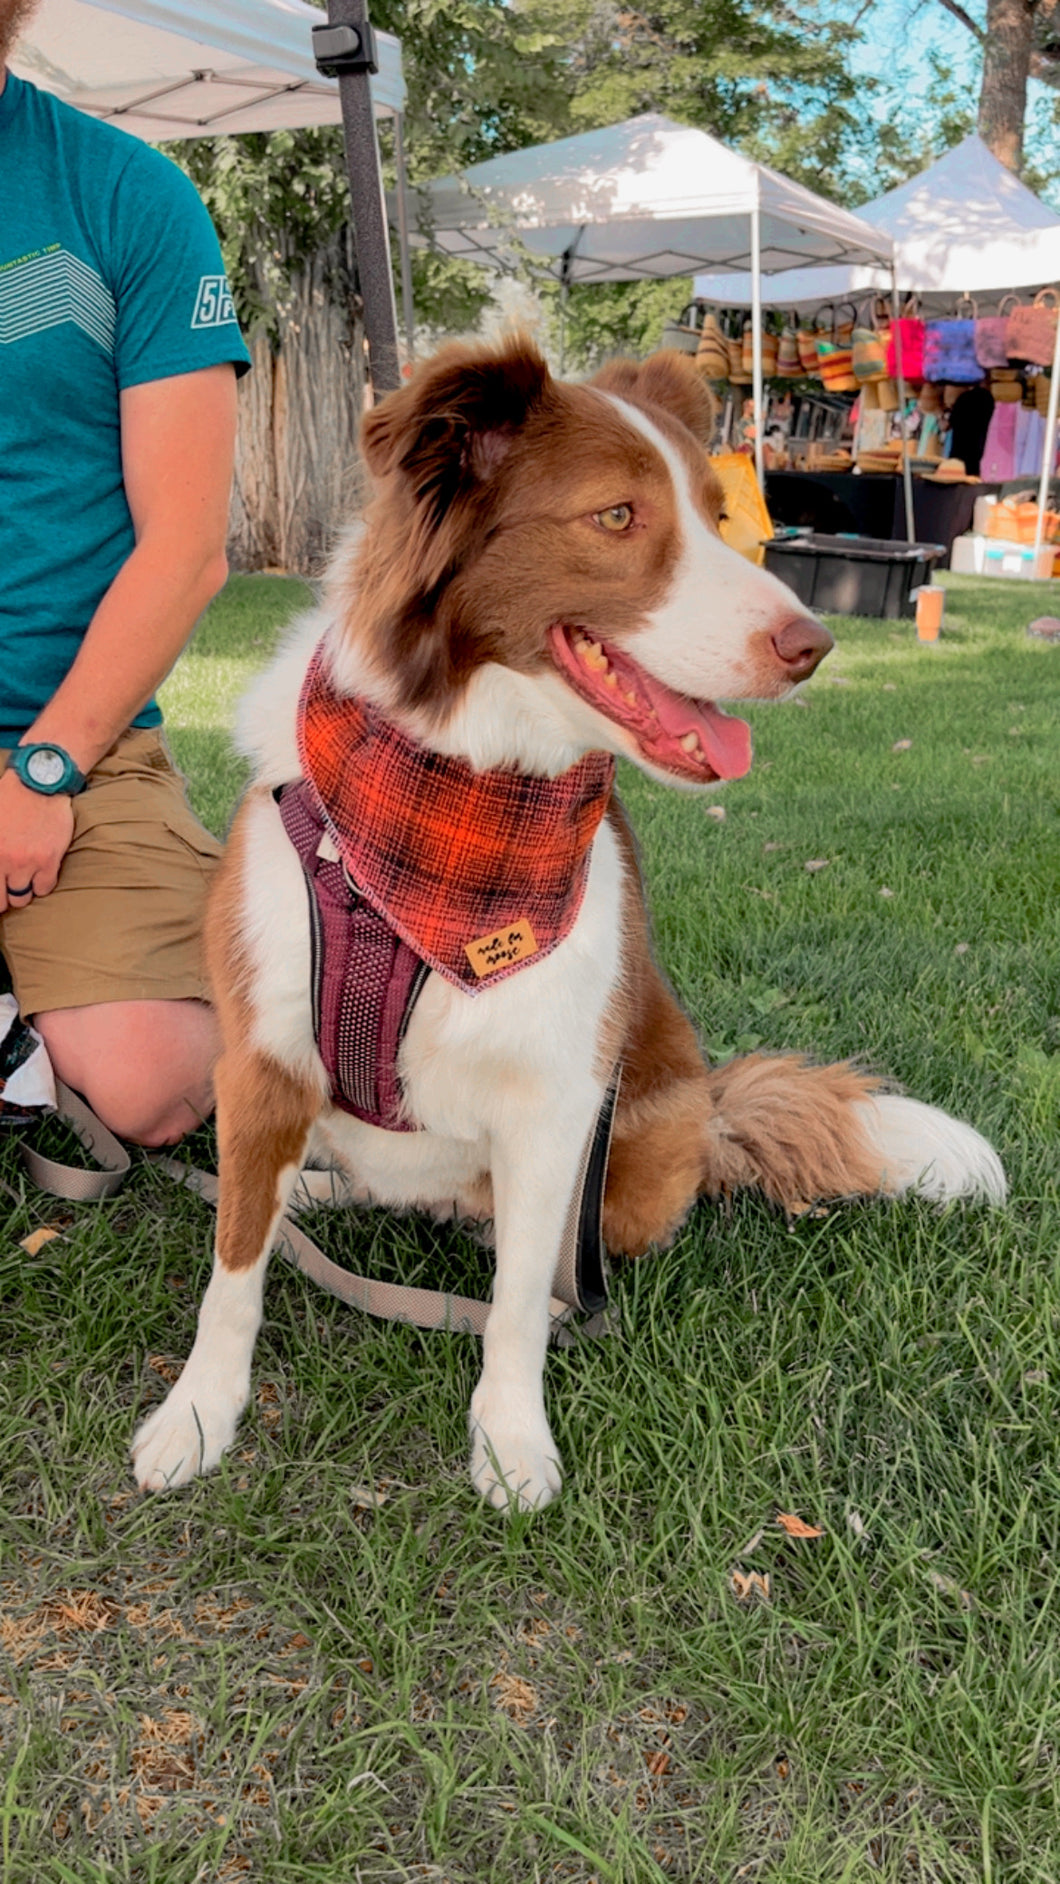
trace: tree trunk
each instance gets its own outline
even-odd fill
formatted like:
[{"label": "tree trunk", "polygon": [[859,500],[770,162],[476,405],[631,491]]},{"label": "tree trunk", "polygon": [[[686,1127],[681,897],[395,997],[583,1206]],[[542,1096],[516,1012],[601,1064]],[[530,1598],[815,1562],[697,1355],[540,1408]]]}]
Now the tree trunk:
[{"label": "tree trunk", "polygon": [[983,45],[983,70],[978,117],[978,133],[997,158],[1017,174],[1021,169],[1028,80],[1034,44],[1035,0],[988,0],[986,36]]},{"label": "tree trunk", "polygon": [[334,257],[322,251],[293,280],[278,319],[279,345],[260,335],[251,344],[253,371],[241,381],[235,474],[229,524],[228,557],[233,568],[244,570],[275,568],[310,576],[321,574],[340,529],[356,513],[358,477],[357,431],[364,404],[363,338],[348,298],[345,307],[336,299]]}]

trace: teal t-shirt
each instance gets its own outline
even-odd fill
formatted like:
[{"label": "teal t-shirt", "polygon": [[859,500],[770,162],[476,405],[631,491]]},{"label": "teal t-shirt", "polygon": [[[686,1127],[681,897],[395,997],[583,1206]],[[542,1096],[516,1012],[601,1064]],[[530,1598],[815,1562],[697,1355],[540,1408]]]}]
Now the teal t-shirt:
[{"label": "teal t-shirt", "polygon": [[[0,101],[0,747],[16,743],[68,671],[99,601],[134,547],[134,531],[122,479],[119,399],[123,389],[225,362],[244,372],[250,362],[236,322],[216,235],[193,184],[169,159],[123,131],[97,121],[8,73]],[[162,716],[153,701],[135,719],[138,726],[156,725]]]}]

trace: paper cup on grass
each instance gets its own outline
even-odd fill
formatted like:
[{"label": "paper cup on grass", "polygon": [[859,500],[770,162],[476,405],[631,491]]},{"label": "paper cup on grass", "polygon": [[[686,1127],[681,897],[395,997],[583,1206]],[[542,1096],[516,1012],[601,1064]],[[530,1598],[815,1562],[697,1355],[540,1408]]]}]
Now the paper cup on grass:
[{"label": "paper cup on grass", "polygon": [[923,642],[937,642],[943,618],[944,604],[944,590],[931,584],[916,589],[916,623],[918,639]]}]

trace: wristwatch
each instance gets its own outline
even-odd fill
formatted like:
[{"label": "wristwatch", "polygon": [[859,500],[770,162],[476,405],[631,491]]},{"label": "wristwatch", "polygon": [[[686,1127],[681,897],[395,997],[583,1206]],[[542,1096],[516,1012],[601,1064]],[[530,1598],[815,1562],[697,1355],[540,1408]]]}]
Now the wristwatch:
[{"label": "wristwatch", "polygon": [[62,747],[48,743],[32,743],[17,746],[11,751],[9,763],[23,784],[33,791],[50,796],[64,793],[74,795],[84,788],[86,781],[84,775],[67,752]]}]

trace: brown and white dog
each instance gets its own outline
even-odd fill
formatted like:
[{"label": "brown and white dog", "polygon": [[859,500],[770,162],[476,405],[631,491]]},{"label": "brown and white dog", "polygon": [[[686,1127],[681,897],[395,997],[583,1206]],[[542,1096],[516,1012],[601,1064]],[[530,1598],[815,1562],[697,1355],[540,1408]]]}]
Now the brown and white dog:
[{"label": "brown and white dog", "polygon": [[562,1478],[542,1396],[551,1281],[579,1161],[614,1063],[624,1066],[606,1188],[603,1237],[609,1250],[635,1255],[671,1239],[697,1198],[755,1186],[778,1205],[914,1191],[933,1199],[1005,1197],[1005,1178],[994,1150],[975,1130],[843,1066],[755,1055],[712,1069],[653,960],[632,839],[615,804],[593,838],[583,901],[566,940],[475,998],[432,973],[415,1007],[397,1065],[414,1132],[386,1132],[332,1107],[310,1015],[310,931],[300,862],[283,828],[272,790],[300,776],[295,706],[316,645],[338,693],[362,696],[429,751],[465,758],[477,772],[500,768],[554,779],[594,750],[625,756],[658,780],[700,790],[747,770],[747,728],[717,709],[717,700],[781,699],[812,672],[833,643],[827,630],[801,612],[790,590],[725,547],[719,536],[720,490],[702,448],[711,426],[710,394],[680,355],[610,365],[587,384],[558,383],[525,341],[498,347],[448,346],[366,418],[362,448],[375,491],[360,530],[338,554],[321,608],[306,618],[244,704],[240,735],[258,773],[233,826],[209,919],[208,953],[225,1046],[216,1076],[221,1190],[216,1256],[191,1356],[166,1401],[139,1428],[132,1451],[141,1487],[175,1486],[219,1462],[246,1402],[269,1246],[310,1142],[348,1172],[355,1192],[384,1204],[493,1217],[497,1266],[481,1371],[470,1407],[472,1480],[494,1505],[544,1506]]}]

